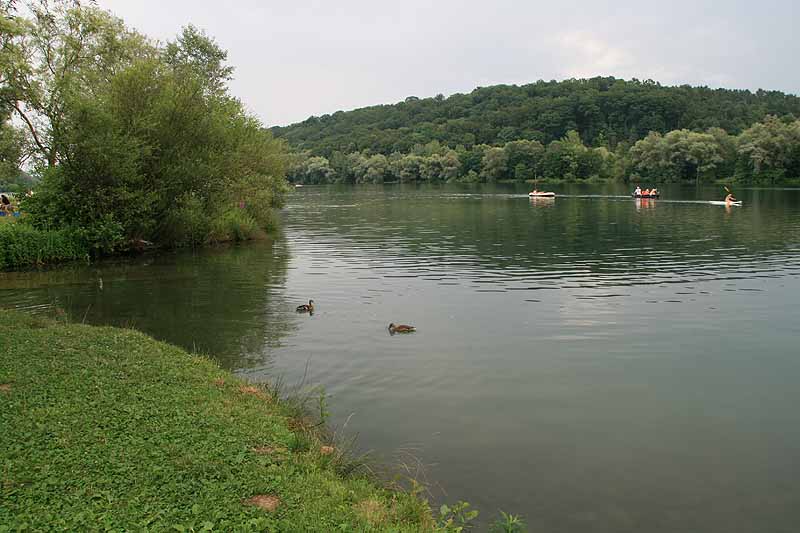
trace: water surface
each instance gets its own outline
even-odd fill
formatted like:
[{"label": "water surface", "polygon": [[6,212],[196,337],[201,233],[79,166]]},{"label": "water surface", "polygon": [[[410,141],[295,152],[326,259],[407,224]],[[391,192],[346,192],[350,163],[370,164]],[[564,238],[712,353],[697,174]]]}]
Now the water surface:
[{"label": "water surface", "polygon": [[[290,382],[300,380],[308,368],[310,382],[322,384],[332,397],[333,422],[358,435],[359,445],[389,460],[411,454],[427,466],[425,472],[436,501],[468,500],[490,518],[497,508],[523,514],[536,531],[589,532],[789,532],[800,522],[800,422],[796,407],[800,402],[797,303],[800,299],[800,190],[736,190],[745,206],[733,209],[703,203],[722,196],[720,188],[664,187],[661,201],[633,201],[620,186],[555,186],[563,198],[530,200],[515,186],[454,187],[305,187],[294,192],[284,213],[284,236],[274,242],[60,268],[51,271],[0,274],[2,304],[38,312],[56,306],[89,323],[132,325],[168,341],[212,354],[226,367],[258,381],[280,373]],[[388,322],[412,323],[419,328],[415,335],[388,335]],[[295,314],[293,308],[313,297],[318,309],[313,316]]]}]

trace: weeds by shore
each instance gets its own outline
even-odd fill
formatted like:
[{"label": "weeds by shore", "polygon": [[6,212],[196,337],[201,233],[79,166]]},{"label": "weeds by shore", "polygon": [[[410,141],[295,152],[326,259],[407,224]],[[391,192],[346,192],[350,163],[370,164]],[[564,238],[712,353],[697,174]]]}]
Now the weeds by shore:
[{"label": "weeds by shore", "polygon": [[[68,230],[55,230],[49,231],[37,230],[23,223],[9,221],[0,225],[0,270],[55,263],[88,258],[90,250],[88,244],[76,232]],[[11,217],[1,217],[7,219]]]}]

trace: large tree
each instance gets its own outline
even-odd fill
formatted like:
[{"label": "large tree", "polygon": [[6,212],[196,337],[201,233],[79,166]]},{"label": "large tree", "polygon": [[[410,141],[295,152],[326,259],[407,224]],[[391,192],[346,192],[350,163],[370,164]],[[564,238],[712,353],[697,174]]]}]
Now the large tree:
[{"label": "large tree", "polygon": [[220,227],[270,227],[273,208],[282,204],[286,158],[283,142],[277,140],[227,91],[232,69],[225,64],[227,54],[211,37],[192,27],[186,27],[174,41],[159,47],[127,29],[120,20],[92,6],[60,3],[52,5],[44,1],[31,5],[27,34],[17,40],[30,53],[31,71],[21,76],[13,108],[26,125],[46,169],[41,190],[28,204],[33,224],[78,227],[107,249],[112,237],[155,240],[167,243],[196,242],[224,232]]},{"label": "large tree", "polygon": [[154,49],[144,37],[126,28],[121,20],[102,10],[90,5],[84,5],[78,0],[37,0],[23,3],[16,11],[6,2],[3,24],[11,29],[10,33],[3,32],[3,49],[9,51],[10,61],[5,61],[3,79],[6,89],[2,92],[3,105],[10,109],[24,125],[35,149],[35,156],[40,162],[52,166],[58,162],[64,149],[64,131],[69,99],[77,95],[84,97],[96,96],[113,77],[137,59],[154,53]]}]

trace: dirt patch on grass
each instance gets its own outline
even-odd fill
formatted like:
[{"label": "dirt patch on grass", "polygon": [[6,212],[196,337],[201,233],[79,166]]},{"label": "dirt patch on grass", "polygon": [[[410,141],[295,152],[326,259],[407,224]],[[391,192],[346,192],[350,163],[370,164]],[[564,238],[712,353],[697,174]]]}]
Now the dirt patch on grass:
[{"label": "dirt patch on grass", "polygon": [[0,393],[10,393],[12,389],[12,385],[9,383],[0,383]]},{"label": "dirt patch on grass", "polygon": [[244,504],[261,508],[269,512],[274,512],[280,506],[280,499],[274,495],[256,495],[244,501]]},{"label": "dirt patch on grass", "polygon": [[334,453],[335,452],[335,448],[331,446],[321,446],[320,451],[321,455],[330,455]]},{"label": "dirt patch on grass", "polygon": [[270,396],[262,390],[256,387],[252,386],[247,386],[243,385],[238,388],[241,393],[252,395],[266,401],[270,400]]},{"label": "dirt patch on grass", "polygon": [[354,505],[354,509],[358,515],[368,523],[371,527],[379,526],[385,523],[389,517],[389,513],[382,503],[373,499],[368,499]]},{"label": "dirt patch on grass", "polygon": [[212,383],[216,386],[219,387],[223,387],[225,384],[225,380],[222,378],[216,378],[218,379],[214,379]]}]

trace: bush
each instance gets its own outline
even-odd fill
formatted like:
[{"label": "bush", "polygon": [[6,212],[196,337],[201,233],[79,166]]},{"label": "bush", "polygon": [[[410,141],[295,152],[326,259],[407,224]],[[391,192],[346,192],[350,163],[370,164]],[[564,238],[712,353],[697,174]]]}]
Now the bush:
[{"label": "bush", "polygon": [[177,247],[203,244],[207,241],[212,228],[212,219],[202,201],[195,196],[187,195],[180,200],[177,207],[167,212],[158,227],[157,240],[164,245]]},{"label": "bush", "polygon": [[76,234],[81,237],[91,251],[93,255],[110,255],[120,251],[126,246],[122,224],[114,220],[113,216],[106,214],[100,220],[94,221],[87,225],[75,230]]},{"label": "bush", "polygon": [[68,230],[51,231],[39,230],[22,223],[0,225],[0,270],[53,263],[63,261],[89,258],[90,249],[87,240],[76,231]]},{"label": "bush", "polygon": [[213,221],[210,237],[211,242],[238,241],[242,241],[254,238],[257,234],[259,229],[256,219],[241,208],[231,208],[223,213]]}]

